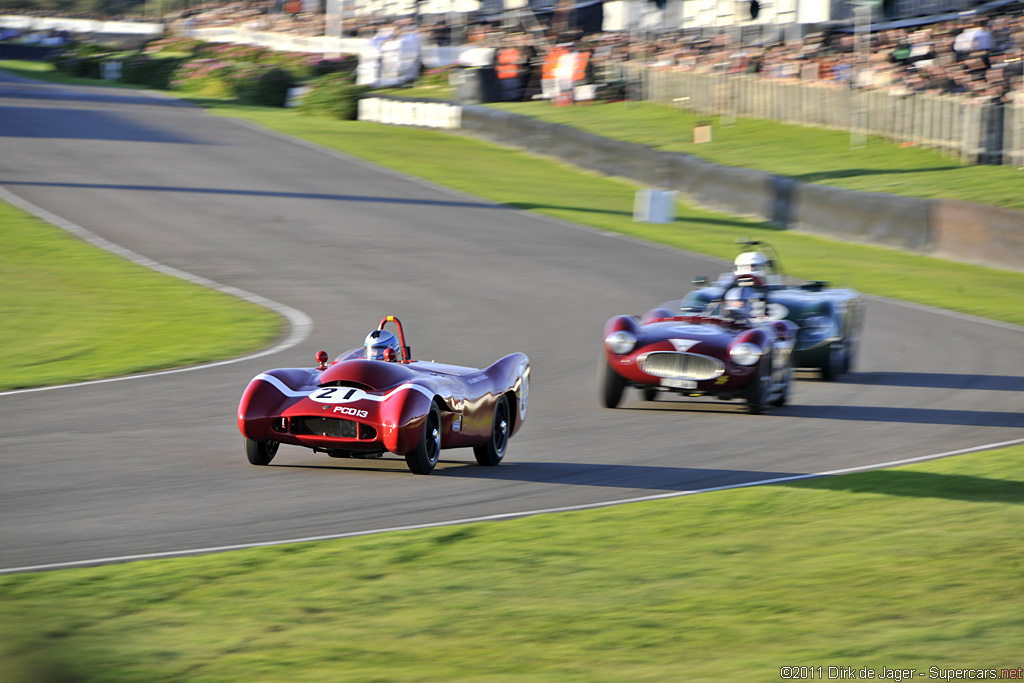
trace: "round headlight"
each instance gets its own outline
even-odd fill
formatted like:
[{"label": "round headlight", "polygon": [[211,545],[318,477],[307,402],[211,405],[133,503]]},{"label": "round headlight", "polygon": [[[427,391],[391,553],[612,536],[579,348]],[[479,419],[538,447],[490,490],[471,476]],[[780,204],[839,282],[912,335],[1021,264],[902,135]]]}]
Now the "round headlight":
[{"label": "round headlight", "polygon": [[745,342],[732,347],[729,352],[733,362],[739,365],[748,366],[755,364],[761,358],[761,348],[751,343]]},{"label": "round headlight", "polygon": [[618,355],[625,355],[634,349],[638,340],[635,335],[625,330],[619,330],[608,335],[605,340],[605,343],[612,352]]}]

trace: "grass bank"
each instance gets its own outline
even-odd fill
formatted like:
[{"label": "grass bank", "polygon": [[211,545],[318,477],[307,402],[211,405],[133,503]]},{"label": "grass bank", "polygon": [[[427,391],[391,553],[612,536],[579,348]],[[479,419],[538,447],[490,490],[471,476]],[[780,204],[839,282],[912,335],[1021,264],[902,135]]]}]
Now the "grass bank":
[{"label": "grass bank", "polygon": [[[600,136],[624,140],[665,151],[686,153],[721,165],[750,168],[809,182],[854,190],[926,198],[943,198],[981,203],[1024,211],[1024,171],[1012,166],[966,165],[933,149],[903,146],[872,137],[863,148],[851,148],[850,131],[809,128],[761,120],[739,118],[725,126],[719,119],[653,103],[614,103],[591,106],[555,107],[543,102],[494,104],[489,106],[547,121],[572,126]],[[700,122],[712,123],[713,142],[694,144],[692,129]]]},{"label": "grass bank", "polygon": [[926,679],[930,669],[1016,669],[1024,628],[1019,606],[1024,485],[1019,464],[1024,446],[899,468],[565,514],[236,552],[210,556],[0,577],[0,675],[4,680],[289,681],[779,681],[782,666],[834,667],[871,668],[883,679],[884,669],[911,669]]},{"label": "grass bank", "polygon": [[0,390],[60,384],[182,366],[232,357],[269,345],[284,329],[283,321],[265,308],[139,266],[87,244],[53,226],[0,201],[0,316],[5,330],[0,336]]}]

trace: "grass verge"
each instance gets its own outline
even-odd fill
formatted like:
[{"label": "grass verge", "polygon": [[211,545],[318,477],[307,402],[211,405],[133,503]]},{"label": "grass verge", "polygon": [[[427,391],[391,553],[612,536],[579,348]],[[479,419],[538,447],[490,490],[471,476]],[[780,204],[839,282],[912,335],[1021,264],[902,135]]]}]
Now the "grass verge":
[{"label": "grass verge", "polygon": [[269,344],[285,329],[282,319],[265,308],[138,266],[85,243],[64,232],[9,205],[0,202],[0,317],[4,322],[4,334],[0,335],[0,390],[66,383],[182,366],[237,356]]},{"label": "grass verge", "polygon": [[829,667],[871,668],[882,679],[884,669],[914,669],[922,679],[938,669],[1017,669],[1024,624],[1019,607],[1024,488],[1019,465],[1024,446],[905,467],[580,512],[160,561],[0,577],[0,668],[20,674],[3,680],[404,681],[778,681],[782,666]]},{"label": "grass verge", "polygon": [[[555,107],[543,102],[488,105],[507,111],[574,127],[605,137],[646,145],[664,151],[687,153],[721,165],[751,168],[803,181],[860,191],[919,197],[963,200],[1024,211],[1024,171],[1012,166],[966,165],[935,150],[917,147],[907,148],[872,136],[863,148],[851,148],[849,131],[809,128],[761,120],[738,118],[732,124],[722,125],[719,119],[653,103],[613,103],[591,106]],[[713,142],[694,144],[692,129],[700,122],[712,123]]]}]

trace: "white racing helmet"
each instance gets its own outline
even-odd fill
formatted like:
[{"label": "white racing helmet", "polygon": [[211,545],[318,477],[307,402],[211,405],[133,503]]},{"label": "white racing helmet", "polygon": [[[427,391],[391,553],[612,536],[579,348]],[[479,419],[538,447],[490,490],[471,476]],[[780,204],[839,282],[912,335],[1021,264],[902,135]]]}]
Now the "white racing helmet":
[{"label": "white racing helmet", "polygon": [[734,264],[733,275],[753,274],[763,278],[770,274],[771,265],[771,261],[764,253],[757,251],[740,253],[734,260]]},{"label": "white racing helmet", "polygon": [[[392,332],[385,330],[375,330],[368,334],[364,342],[365,358],[375,360],[394,360],[399,357],[400,345],[398,340]],[[392,353],[388,354],[388,349],[392,349]]]}]

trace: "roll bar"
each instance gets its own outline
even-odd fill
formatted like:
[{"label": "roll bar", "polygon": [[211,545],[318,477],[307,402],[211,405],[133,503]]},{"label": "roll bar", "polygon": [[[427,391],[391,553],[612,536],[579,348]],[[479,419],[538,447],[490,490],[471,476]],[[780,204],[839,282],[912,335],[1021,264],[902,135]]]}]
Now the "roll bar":
[{"label": "roll bar", "polygon": [[405,344],[404,333],[402,325],[399,319],[392,315],[388,315],[381,320],[378,326],[377,330],[383,330],[386,323],[393,322],[396,324],[398,330],[398,334],[403,356],[401,362],[407,363],[412,360],[410,347]]}]

